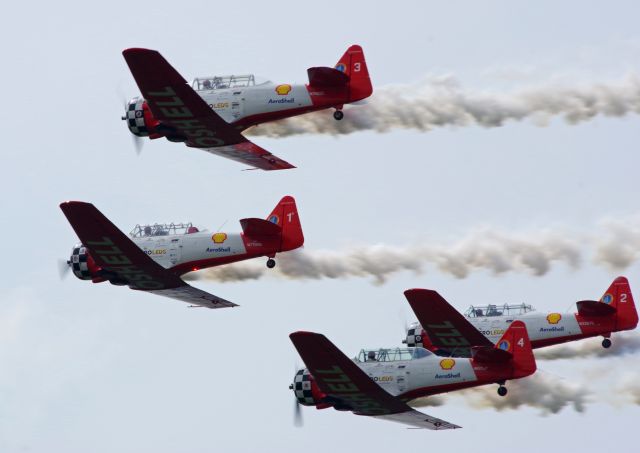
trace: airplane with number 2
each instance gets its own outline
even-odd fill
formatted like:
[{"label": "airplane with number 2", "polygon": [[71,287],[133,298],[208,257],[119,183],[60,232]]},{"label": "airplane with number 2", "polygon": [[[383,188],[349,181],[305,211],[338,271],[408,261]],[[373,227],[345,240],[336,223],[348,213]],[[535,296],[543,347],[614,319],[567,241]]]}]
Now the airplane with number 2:
[{"label": "airplane with number 2", "polygon": [[122,53],[143,96],[128,101],[123,118],[134,136],[155,139],[163,137],[172,142],[183,142],[189,147],[196,148],[264,170],[279,170],[295,167],[246,139],[240,132],[252,126],[320,110],[334,108],[334,118],[340,121],[343,117],[342,106],[368,98],[373,91],[362,47],[352,44],[334,67],[312,67],[307,70],[309,80],[308,84],[273,83],[269,82],[257,83],[253,75],[241,75],[198,77],[190,85],[157,51],[139,48],[129,48]]},{"label": "airplane with number 2", "polygon": [[[351,411],[355,414],[403,423],[414,427],[438,430],[459,428],[459,426],[415,410],[406,403],[412,400],[447,392],[494,383],[499,384],[498,395],[505,396],[507,392],[505,381],[529,376],[536,371],[536,364],[525,325],[520,321],[514,321],[495,345],[474,347],[470,358],[441,358],[421,347],[364,350],[353,360],[345,355],[322,334],[307,332],[295,332],[289,336],[307,368],[298,371],[290,388],[295,393],[297,417],[300,405],[323,409],[331,407],[339,411]],[[414,301],[412,295],[429,290],[413,289],[405,292],[414,311],[425,309],[423,301]]]},{"label": "airplane with number 2", "polygon": [[267,267],[274,268],[276,253],[293,250],[302,246],[304,238],[295,202],[292,196],[284,196],[266,219],[248,218],[240,220],[242,233],[211,232],[201,231],[190,223],[182,224],[169,224],[137,225],[128,237],[112,223],[92,204],[76,201],[63,202],[60,207],[78,236],[81,243],[73,247],[71,256],[66,264],[77,278],[98,283],[108,281],[115,285],[125,285],[133,289],[173,298],[190,304],[215,309],[237,305],[189,285],[180,278],[185,273],[211,267],[263,256],[268,257]]},{"label": "airplane with number 2", "polygon": [[635,329],[638,323],[638,316],[628,280],[622,276],[616,278],[598,301],[592,300],[577,301],[577,313],[537,312],[529,305],[502,305],[472,306],[464,316],[460,313],[435,291],[411,294],[411,297],[420,299],[423,309],[415,312],[419,322],[408,327],[406,339],[402,342],[408,345],[424,347],[441,356],[469,357],[474,346],[490,346],[496,342],[515,319],[525,322],[533,349],[598,336],[603,336],[602,346],[607,349],[612,345],[611,336],[614,332]]}]

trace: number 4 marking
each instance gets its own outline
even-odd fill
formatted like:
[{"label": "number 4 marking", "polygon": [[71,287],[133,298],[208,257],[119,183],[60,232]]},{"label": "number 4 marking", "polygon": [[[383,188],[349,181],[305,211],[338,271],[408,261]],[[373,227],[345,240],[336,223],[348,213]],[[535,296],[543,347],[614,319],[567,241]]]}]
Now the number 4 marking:
[{"label": "number 4 marking", "polygon": [[517,343],[518,346],[523,347],[524,347],[524,339],[522,338],[520,338]]}]

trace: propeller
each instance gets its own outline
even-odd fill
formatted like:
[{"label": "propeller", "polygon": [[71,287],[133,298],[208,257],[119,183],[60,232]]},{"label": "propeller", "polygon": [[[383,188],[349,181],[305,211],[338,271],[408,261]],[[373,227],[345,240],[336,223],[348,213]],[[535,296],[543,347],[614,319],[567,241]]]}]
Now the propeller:
[{"label": "propeller", "polygon": [[295,427],[302,427],[304,423],[302,414],[301,410],[301,406],[296,397],[294,400],[294,420],[293,422]]},{"label": "propeller", "polygon": [[58,269],[60,277],[61,280],[65,279],[71,269],[71,264],[69,260],[59,259],[58,260]]},{"label": "propeller", "polygon": [[[294,398],[293,419],[293,423],[295,427],[302,427],[304,423],[303,422],[303,418],[301,409],[301,405],[294,393]],[[300,369],[299,365],[296,360],[294,363],[294,377]],[[289,387],[289,389],[295,391],[294,387],[296,383],[292,383]]]},{"label": "propeller", "polygon": [[[124,121],[128,120],[126,112],[128,111],[129,102],[126,97],[119,83],[116,91],[122,103],[125,114],[120,118]],[[133,145],[136,155],[140,156],[143,146],[144,142],[142,138],[136,135],[132,134],[131,133]]]},{"label": "propeller", "polygon": [[135,148],[136,155],[140,156],[143,146],[144,142],[142,138],[143,137],[136,136],[138,135],[131,134],[133,142],[134,150]]}]

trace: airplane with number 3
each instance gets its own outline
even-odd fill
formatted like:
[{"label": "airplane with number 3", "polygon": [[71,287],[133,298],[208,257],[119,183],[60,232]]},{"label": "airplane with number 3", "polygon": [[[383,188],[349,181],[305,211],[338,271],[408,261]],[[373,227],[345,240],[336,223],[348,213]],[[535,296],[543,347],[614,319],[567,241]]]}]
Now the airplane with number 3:
[{"label": "airplane with number 3", "polygon": [[210,232],[200,231],[190,223],[184,224],[169,224],[137,225],[128,237],[112,223],[92,204],[76,201],[63,202],[60,207],[78,236],[81,242],[74,247],[65,269],[71,269],[77,278],[95,283],[108,281],[115,285],[125,285],[131,288],[180,300],[196,306],[211,308],[231,307],[235,304],[189,285],[179,277],[185,273],[211,267],[263,256],[268,257],[267,267],[274,268],[276,253],[293,250],[302,246],[304,238],[295,202],[292,196],[284,196],[265,221],[258,218],[247,218],[240,220],[243,233]]},{"label": "airplane with number 3", "polygon": [[[300,405],[314,406],[318,409],[333,408],[340,411],[351,411],[355,414],[403,423],[414,427],[438,430],[459,428],[459,426],[425,414],[410,407],[407,402],[419,398],[462,389],[495,383],[499,384],[498,395],[503,396],[507,395],[506,381],[526,377],[536,372],[536,364],[525,325],[520,321],[514,321],[495,345],[473,347],[471,358],[442,358],[421,347],[362,350],[353,361],[345,355],[323,335],[309,332],[295,332],[289,336],[307,368],[298,370],[290,387],[294,392],[296,400],[296,413],[298,417]],[[425,302],[418,296],[428,290],[414,289],[405,292],[414,311],[425,309]]]},{"label": "airplane with number 3", "polygon": [[255,125],[334,107],[334,118],[340,121],[343,117],[342,106],[368,98],[373,91],[362,48],[352,44],[334,67],[312,67],[307,70],[309,80],[308,84],[273,83],[269,82],[257,83],[254,75],[241,75],[198,77],[190,85],[157,51],[139,48],[129,48],[122,53],[143,96],[128,101],[123,118],[134,136],[155,139],[163,137],[172,142],[183,142],[189,147],[196,148],[264,170],[276,170],[295,167],[248,140],[240,132]]},{"label": "airplane with number 3", "polygon": [[463,316],[435,291],[411,295],[411,297],[420,297],[425,309],[415,312],[419,322],[409,326],[406,337],[402,342],[408,345],[424,347],[441,356],[469,357],[474,346],[490,346],[496,342],[515,319],[525,322],[533,349],[598,336],[603,336],[602,347],[609,348],[612,344],[610,337],[615,332],[635,329],[638,323],[638,316],[628,280],[622,276],[616,278],[598,301],[586,300],[577,302],[577,313],[537,312],[529,305],[500,305],[472,306]]}]

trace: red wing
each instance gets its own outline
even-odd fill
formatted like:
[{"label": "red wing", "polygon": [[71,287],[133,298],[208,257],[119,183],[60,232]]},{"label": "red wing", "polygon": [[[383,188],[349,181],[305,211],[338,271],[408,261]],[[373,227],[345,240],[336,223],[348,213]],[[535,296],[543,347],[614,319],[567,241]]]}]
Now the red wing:
[{"label": "red wing", "polygon": [[161,123],[159,127],[161,132],[174,141],[185,141],[187,146],[205,149],[210,152],[266,170],[295,168],[289,164],[249,141],[234,127],[225,121],[189,86],[184,78],[156,51],[145,49],[133,48],[123,51],[123,55],[154,117]]},{"label": "red wing", "polygon": [[237,144],[210,148],[202,148],[206,151],[232,160],[265,170],[278,170],[294,168],[296,167],[272,154],[259,146],[245,139],[245,141]]},{"label": "red wing", "polygon": [[426,289],[411,289],[404,292],[407,299],[433,346],[440,350],[448,351],[452,355],[458,357],[471,357],[471,347],[480,346],[493,348],[493,343],[474,327],[470,322],[435,291]]},{"label": "red wing", "polygon": [[97,209],[93,204],[75,201],[62,203],[60,207],[83,244],[89,251],[96,264],[104,270],[110,280],[114,279],[124,283],[133,289],[151,292],[187,302],[212,308],[218,308],[234,306],[235,304],[190,286],[173,273],[159,265],[148,256]]},{"label": "red wing", "polygon": [[[399,421],[430,429],[443,429],[457,427],[444,421],[427,416],[416,411],[400,400],[386,391],[377,384],[360,368],[323,335],[309,332],[296,332],[289,335],[292,341],[321,391],[337,404],[350,410],[359,415],[375,416],[395,421]],[[408,419],[418,414],[412,423]]]}]

